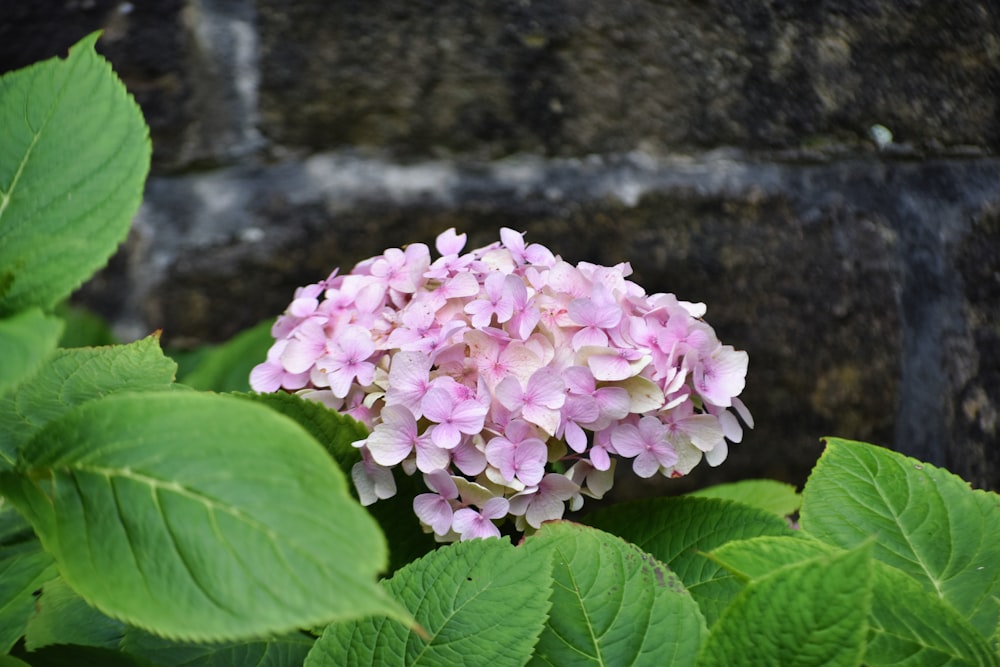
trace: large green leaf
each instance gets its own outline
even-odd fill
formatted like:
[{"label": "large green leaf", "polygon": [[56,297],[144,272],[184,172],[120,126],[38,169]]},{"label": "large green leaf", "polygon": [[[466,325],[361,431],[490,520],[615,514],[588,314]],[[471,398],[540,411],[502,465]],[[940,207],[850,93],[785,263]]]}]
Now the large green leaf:
[{"label": "large green leaf", "polygon": [[49,422],[81,404],[116,392],[141,390],[164,389],[172,383],[176,369],[175,363],[163,355],[156,337],[151,336],[131,344],[96,348],[85,348],[57,351],[34,376],[15,391],[0,398],[0,471],[11,466],[20,447]]},{"label": "large green leaf", "polygon": [[876,537],[874,557],[912,576],[929,591],[941,597],[967,618],[984,637],[996,630],[1000,608],[1000,495],[971,489],[967,483],[947,471],[885,449],[863,443],[830,439],[804,490],[801,523],[804,530],[829,543],[848,549]]},{"label": "large green leaf", "polygon": [[751,580],[724,612],[709,634],[697,663],[699,667],[755,667],[759,665],[779,665],[783,667],[855,667],[860,664],[864,654],[871,597],[872,562],[869,545],[827,558],[823,556],[780,568],[758,579]]},{"label": "large green leaf", "polygon": [[343,476],[320,446],[294,422],[261,406],[228,396],[172,391],[114,395],[82,405],[46,425],[22,451],[17,470],[0,475],[0,488],[29,519],[66,581],[91,604],[108,615],[159,634],[189,640],[234,640],[284,632],[366,614],[383,613],[408,618],[375,583],[375,575],[386,566],[386,546],[376,524],[348,494]]},{"label": "large green leaf", "polygon": [[55,576],[55,564],[51,556],[43,550],[38,540],[20,515],[4,498],[0,496],[0,652],[7,653],[24,632],[35,605],[36,599],[34,593],[46,580]]},{"label": "large green leaf", "polygon": [[[867,646],[864,663],[870,667],[972,667],[981,666],[996,667],[1000,662],[985,639],[948,604],[935,595],[926,591],[914,580],[893,567],[879,561],[874,561],[872,588],[873,593]],[[747,540],[730,542],[711,553],[713,558],[745,579],[759,579],[783,567],[816,558],[841,553],[840,549],[816,540],[785,537],[764,537]]]},{"label": "large green leaf", "polygon": [[[351,476],[353,466],[361,460],[360,451],[351,444],[368,436],[368,429],[361,423],[348,416],[330,409],[320,403],[302,398],[294,393],[279,392],[264,394],[252,393],[236,395],[262,403],[296,421],[324,446],[346,475]],[[437,546],[432,533],[424,532],[413,510],[413,499],[417,494],[429,492],[420,475],[407,476],[398,468],[393,473],[398,492],[392,497],[380,500],[366,508],[378,522],[387,538],[390,552],[389,573],[423,555]]]},{"label": "large green leaf", "polygon": [[385,583],[386,589],[410,610],[427,635],[424,639],[398,623],[382,617],[329,625],[305,662],[306,667],[368,666],[372,667],[429,666],[520,667],[526,663],[545,623],[551,580],[549,554],[512,546],[506,539],[487,539],[457,543],[434,551],[401,569]]},{"label": "large green leaf", "polygon": [[665,563],[679,576],[700,607],[710,625],[714,623],[722,609],[740,589],[739,583],[732,581],[732,575],[706,557],[705,553],[729,541],[765,535],[789,535],[793,533],[784,519],[770,512],[728,500],[687,496],[674,498],[659,498],[628,503],[601,510],[586,517],[583,522],[621,537]]},{"label": "large green leaf", "polygon": [[559,667],[616,665],[685,667],[693,663],[706,630],[705,622],[694,600],[673,573],[663,564],[633,545],[602,531],[566,522],[545,524],[540,531],[528,539],[523,548],[552,554],[553,564],[552,609],[530,665]]},{"label": "large green leaf", "polygon": [[0,395],[12,389],[35,372],[54,351],[63,327],[62,323],[58,318],[43,314],[38,308],[32,308],[8,318],[0,319],[0,357],[3,361],[0,365]]},{"label": "large green leaf", "polygon": [[301,667],[315,639],[302,633],[293,633],[274,638],[206,644],[180,643],[158,637],[133,628],[127,632],[120,648],[127,653],[144,657],[160,667],[242,667],[246,666],[261,667]]},{"label": "large green leaf", "polygon": [[36,306],[52,308],[104,264],[125,236],[141,200],[151,154],[148,130],[139,108],[103,58],[93,49],[98,37],[95,32],[72,47],[66,59],[52,59],[0,76],[0,286],[0,315]]},{"label": "large green leaf", "polygon": [[765,479],[750,479],[736,482],[715,485],[689,493],[689,496],[727,499],[739,502],[771,512],[779,516],[788,516],[799,510],[801,503],[801,497],[794,486],[786,483]]},{"label": "large green leaf", "polygon": [[349,416],[330,409],[318,402],[305,399],[298,395],[285,392],[255,393],[235,394],[241,398],[263,404],[295,421],[312,435],[326,449],[345,475],[350,475],[352,466],[361,459],[360,451],[352,446],[353,442],[366,438],[369,432],[365,425]]}]

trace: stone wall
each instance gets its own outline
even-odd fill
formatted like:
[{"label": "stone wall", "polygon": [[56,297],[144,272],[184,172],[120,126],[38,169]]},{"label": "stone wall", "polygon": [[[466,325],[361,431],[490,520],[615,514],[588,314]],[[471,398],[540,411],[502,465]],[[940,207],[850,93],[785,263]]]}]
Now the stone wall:
[{"label": "stone wall", "polygon": [[115,0],[38,0],[6,7],[0,21],[0,71],[58,54],[90,30],[105,29],[100,45],[145,111],[154,142],[154,170],[130,241],[80,297],[112,319],[126,338],[162,327],[166,343],[181,346],[217,341],[282,310],[294,289],[392,245],[425,241],[450,225],[469,232],[474,246],[494,240],[499,226],[515,226],[572,261],[632,262],[637,283],[709,305],[708,319],[724,340],[751,353],[746,399],[758,424],[720,470],[699,472],[693,482],[763,475],[801,483],[828,435],[870,440],[945,466],[982,488],[1000,487],[1000,8],[988,0],[948,3],[917,0],[736,1],[567,0],[445,3],[428,0],[164,0],[128,3]]}]

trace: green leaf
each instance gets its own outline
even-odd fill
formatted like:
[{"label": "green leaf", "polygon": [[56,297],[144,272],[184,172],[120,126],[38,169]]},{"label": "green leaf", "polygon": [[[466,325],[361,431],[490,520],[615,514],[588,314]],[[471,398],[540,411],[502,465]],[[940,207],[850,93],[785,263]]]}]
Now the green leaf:
[{"label": "green leaf", "polygon": [[525,542],[524,549],[551,554],[553,561],[552,609],[530,664],[563,667],[574,665],[630,665],[635,666],[692,665],[707,628],[695,602],[672,572],[663,564],[633,545],[602,531],[566,522],[553,522],[545,525]]},{"label": "green leaf", "polygon": [[10,655],[0,655],[0,667],[31,667],[29,664],[21,660]]},{"label": "green leaf", "polygon": [[352,446],[353,442],[366,438],[369,434],[368,429],[361,423],[349,416],[330,409],[319,402],[305,399],[298,395],[284,392],[262,394],[258,393],[235,394],[240,398],[265,405],[271,409],[295,421],[312,435],[327,451],[344,473],[349,476],[353,465],[361,459],[360,451]]},{"label": "green leaf", "polygon": [[59,341],[59,347],[66,348],[101,346],[107,346],[119,343],[107,322],[99,316],[85,308],[64,302],[55,309],[55,314],[63,320],[65,324],[62,336]]},{"label": "green leaf", "polygon": [[54,644],[69,644],[117,649],[125,633],[126,625],[108,617],[89,605],[59,577],[48,581],[42,586],[42,593],[35,605],[36,612],[29,621],[25,635],[25,647],[30,651]]},{"label": "green leaf", "polygon": [[1000,616],[1000,509],[1000,495],[971,489],[967,483],[949,472],[879,447],[831,438],[804,488],[801,521],[803,531],[846,550],[875,537],[874,557],[910,575],[961,613],[985,637],[995,630]]},{"label": "green leaf", "polygon": [[207,644],[180,643],[161,638],[130,627],[120,648],[127,653],[143,657],[153,662],[160,667],[242,667],[246,665],[257,667],[301,667],[315,639],[301,633],[294,633],[266,639]]},{"label": "green leaf", "polygon": [[294,422],[243,399],[191,392],[148,392],[116,395],[82,405],[47,425],[23,450],[17,471],[0,475],[0,488],[29,519],[68,584],[105,614],[162,635],[195,642],[246,639],[378,612],[409,619],[373,581],[386,562],[385,543],[375,523],[348,495],[344,478],[319,445]]},{"label": "green leaf", "polygon": [[272,320],[268,320],[242,332],[223,344],[200,349],[193,361],[193,367],[180,375],[178,381],[196,389],[224,392],[236,391],[245,392],[250,390],[249,377],[251,370],[265,359],[267,351],[274,342],[271,332]]},{"label": "green leaf", "polygon": [[709,624],[713,624],[723,608],[741,588],[731,575],[704,554],[730,541],[765,535],[789,535],[793,533],[784,519],[769,512],[727,500],[686,496],[674,498],[659,498],[628,503],[600,510],[584,518],[585,523],[622,537],[668,565],[681,579],[700,607]]},{"label": "green leaf", "polygon": [[759,579],[782,567],[821,557],[833,555],[842,551],[820,541],[806,537],[776,536],[767,536],[726,543],[709,554],[712,559],[745,580]]},{"label": "green leaf", "polygon": [[38,373],[14,392],[0,398],[0,470],[11,467],[19,449],[45,425],[77,406],[100,397],[123,391],[163,389],[171,385],[176,368],[174,362],[162,354],[157,337],[151,336],[131,344],[98,348],[84,348],[58,351]]},{"label": "green leaf", "polygon": [[778,665],[785,667],[854,667],[860,664],[864,654],[867,623],[871,602],[872,563],[870,545],[830,557],[820,557],[780,568],[761,578],[752,580],[726,609],[711,631],[698,658],[698,667]]},{"label": "green leaf", "polygon": [[865,658],[866,664],[872,667],[923,667],[927,665],[955,667],[998,667],[1000,661],[985,638],[947,602],[923,589],[921,585],[900,571],[881,562],[876,562],[869,645]]},{"label": "green leaf", "polygon": [[36,372],[55,349],[62,329],[62,323],[58,318],[43,314],[38,308],[32,308],[8,318],[0,319],[0,355],[4,361],[0,365],[0,395],[13,388]]},{"label": "green leaf", "polygon": [[[315,401],[304,399],[297,395],[284,392],[263,394],[251,393],[237,395],[243,398],[262,403],[296,421],[324,446],[346,475],[351,476],[353,467],[361,460],[360,451],[351,444],[367,437],[369,433],[365,426],[349,416],[334,411]],[[398,493],[387,499],[382,499],[366,508],[378,522],[387,538],[391,560],[388,572],[392,572],[432,550],[437,545],[432,534],[424,532],[413,510],[412,503],[415,495],[428,492],[419,475],[407,476],[398,469],[393,471]],[[352,484],[352,495],[357,496]]]},{"label": "green leaf", "polygon": [[0,652],[7,653],[24,633],[36,601],[34,593],[46,580],[55,576],[55,564],[51,556],[43,550],[41,545],[21,516],[4,498],[0,497]]},{"label": "green leaf", "polygon": [[428,637],[421,638],[401,625],[382,617],[329,625],[305,662],[306,667],[340,667],[344,665],[390,667],[422,665],[487,665],[491,667],[520,667],[526,663],[545,624],[551,580],[549,554],[514,547],[505,539],[487,539],[456,543],[432,552],[401,569],[384,584],[389,593],[411,611]]},{"label": "green leaf", "polygon": [[[955,667],[996,666],[998,661],[983,637],[949,605],[936,596],[927,592],[913,579],[885,563],[874,561],[872,588],[873,592],[868,641],[864,662],[871,667],[923,667],[927,665]],[[725,567],[748,579],[759,579],[783,567],[819,557],[844,553],[840,549],[816,540],[784,537],[765,537],[728,543],[713,552],[711,556]]]},{"label": "green leaf", "polygon": [[793,485],[766,479],[751,479],[730,483],[715,485],[689,493],[688,496],[718,498],[727,499],[743,503],[775,514],[783,517],[788,516],[799,510],[801,503],[801,497]]},{"label": "green leaf", "polygon": [[0,292],[0,313],[11,313],[33,306],[51,309],[105,263],[124,238],[141,201],[151,153],[147,126],[137,105],[106,61],[93,49],[99,35],[95,32],[72,47],[66,60],[55,58],[0,76],[0,266],[6,271],[6,289]]}]

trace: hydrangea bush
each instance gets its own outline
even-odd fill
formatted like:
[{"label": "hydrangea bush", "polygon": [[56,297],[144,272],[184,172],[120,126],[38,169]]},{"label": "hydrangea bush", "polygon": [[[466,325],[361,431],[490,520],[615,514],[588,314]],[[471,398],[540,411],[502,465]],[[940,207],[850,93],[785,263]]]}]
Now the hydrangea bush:
[{"label": "hydrangea bush", "polygon": [[294,391],[359,419],[372,433],[356,444],[363,454],[352,475],[363,505],[396,494],[392,468],[400,465],[407,475],[421,474],[429,492],[413,499],[414,511],[424,526],[443,541],[500,535],[498,524],[510,516],[517,530],[529,532],[583,504],[585,497],[600,498],[612,487],[616,458],[627,459],[638,476],[684,476],[703,459],[716,466],[726,459],[729,441],[739,442],[751,416],[738,397],[744,387],[748,355],[722,343],[704,320],[705,306],[678,300],[672,293],[648,294],[631,280],[628,262],[609,267],[583,262],[573,265],[540,244],[526,244],[522,234],[504,227],[498,242],[465,252],[466,236],[449,229],[436,238],[437,259],[419,242],[361,262],[346,276],[335,272],[321,282],[297,289],[294,300],[273,326],[274,343],[265,360],[251,372],[251,387],[259,392]]},{"label": "hydrangea bush", "polygon": [[[96,664],[132,667],[268,667],[611,665],[701,667],[768,664],[819,667],[958,665],[1000,667],[1000,495],[974,489],[947,471],[876,446],[831,438],[802,490],[774,480],[745,480],[671,497],[585,508],[573,521],[549,520],[610,488],[615,461],[624,460],[641,476],[684,474],[702,458],[717,465],[750,418],[739,400],[748,358],[718,341],[697,307],[664,294],[648,295],[628,280],[629,266],[570,265],[509,229],[491,246],[463,254],[465,238],[450,230],[437,239],[438,259],[419,243],[363,262],[351,272],[302,289],[273,330],[268,322],[179,364],[162,352],[157,334],[122,346],[83,335],[77,318],[57,307],[124,239],[141,197],[151,149],[140,110],[94,48],[96,33],[59,58],[0,77],[0,574],[0,667]],[[348,485],[352,469],[363,501],[363,508]]]}]

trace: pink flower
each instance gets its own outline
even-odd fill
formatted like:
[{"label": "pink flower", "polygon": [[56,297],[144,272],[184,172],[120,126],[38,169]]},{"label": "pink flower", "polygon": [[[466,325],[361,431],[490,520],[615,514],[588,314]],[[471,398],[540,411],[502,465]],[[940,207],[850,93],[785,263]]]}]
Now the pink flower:
[{"label": "pink flower", "polygon": [[297,326],[280,356],[283,365],[289,372],[297,374],[307,372],[327,351],[327,337],[321,319],[307,319]]},{"label": "pink flower", "polygon": [[705,452],[712,450],[724,437],[723,429],[719,418],[711,414],[695,413],[693,405],[690,400],[685,400],[661,418],[667,430],[667,437],[672,443],[689,442],[699,449]]},{"label": "pink flower", "polygon": [[541,318],[541,313],[535,304],[533,299],[529,297],[527,289],[523,281],[516,280],[511,282],[512,315],[507,324],[507,330],[514,337],[521,340],[527,339],[535,329]]},{"label": "pink flower", "polygon": [[668,430],[658,418],[651,416],[645,416],[640,419],[637,426],[632,424],[622,424],[613,429],[611,439],[618,453],[627,457],[635,457],[632,468],[638,476],[645,478],[651,477],[662,467],[669,468],[677,462],[677,453],[668,441]]},{"label": "pink flower", "polygon": [[391,470],[377,465],[368,456],[363,453],[362,460],[354,464],[351,471],[352,479],[359,495],[359,500],[362,505],[367,506],[373,504],[378,500],[393,497],[396,492],[396,484]]},{"label": "pink flower", "polygon": [[424,475],[425,484],[435,493],[420,494],[415,497],[413,503],[414,511],[421,522],[430,527],[438,536],[446,536],[451,530],[455,501],[459,496],[457,486],[449,474],[443,469],[438,469]]},{"label": "pink flower", "polygon": [[588,453],[591,463],[597,470],[604,471],[611,469],[613,462],[609,456],[618,454],[612,441],[612,435],[614,427],[608,427],[595,433],[593,438],[594,442]]},{"label": "pink flower", "polygon": [[515,494],[510,501],[510,511],[516,515],[523,515],[529,526],[538,529],[543,522],[562,518],[565,508],[565,502],[571,499],[579,490],[578,485],[563,475],[555,473],[550,473],[545,475],[537,487]]},{"label": "pink flower", "polygon": [[585,425],[592,430],[597,431],[602,430],[613,422],[623,419],[629,414],[631,401],[627,390],[617,386],[607,386],[598,388],[595,378],[588,368],[576,366],[565,369],[563,374],[570,392],[582,396],[588,396],[593,398],[598,408],[599,416]]},{"label": "pink flower", "polygon": [[364,442],[374,461],[380,465],[391,467],[401,462],[416,451],[416,467],[424,473],[429,473],[444,468],[449,464],[450,458],[448,451],[436,446],[428,434],[420,434],[417,423],[412,413],[404,406],[386,406],[381,413],[382,420]]},{"label": "pink flower", "polygon": [[744,388],[748,362],[748,356],[746,352],[734,350],[733,346],[719,345],[706,357],[701,357],[693,372],[695,388],[705,400],[717,406],[726,407],[732,405],[732,398],[740,394]]},{"label": "pink flower", "polygon": [[453,449],[459,444],[462,434],[476,434],[482,430],[488,409],[476,400],[470,399],[456,401],[454,396],[445,389],[435,386],[426,393],[421,403],[421,407],[425,417],[435,423],[431,430],[431,439],[435,445],[444,449]]},{"label": "pink flower", "polygon": [[504,483],[518,482],[524,486],[533,486],[538,484],[544,473],[548,450],[544,442],[536,436],[531,426],[524,421],[515,419],[508,424],[504,435],[498,436],[490,440],[485,449],[486,461],[500,472]]},{"label": "pink flower", "polygon": [[515,277],[496,272],[487,276],[483,285],[485,297],[472,301],[465,306],[465,312],[471,316],[471,323],[474,328],[481,329],[489,325],[494,316],[499,324],[506,322],[512,317],[514,308],[513,285],[507,280],[516,281]]},{"label": "pink flower", "polygon": [[460,534],[460,540],[479,538],[500,537],[500,533],[493,520],[502,519],[507,513],[509,509],[509,503],[507,499],[500,497],[494,497],[484,503],[480,512],[467,508],[460,509],[454,513],[452,524],[454,530]]},{"label": "pink flower", "polygon": [[388,377],[389,386],[385,395],[385,406],[403,405],[417,418],[422,417],[421,401],[432,385],[430,378],[431,362],[428,356],[419,352],[412,352],[400,351],[392,359]]},{"label": "pink flower", "polygon": [[559,411],[565,400],[565,385],[559,376],[553,371],[547,368],[541,368],[530,376],[526,387],[522,389],[521,384],[516,377],[508,376],[497,385],[495,394],[500,403],[509,410],[520,413],[525,420],[538,426],[551,436],[558,430],[560,418]]},{"label": "pink flower", "polygon": [[345,276],[333,271],[326,279],[296,290],[292,302],[271,328],[275,341],[264,360],[251,371],[251,386],[258,391],[291,390],[360,421],[371,433],[356,444],[363,458],[351,471],[361,501],[367,505],[396,493],[393,467],[410,476],[420,471],[430,492],[417,495],[412,505],[421,522],[442,541],[499,535],[499,524],[510,519],[517,530],[532,531],[545,521],[561,517],[568,502],[576,510],[587,498],[599,498],[612,487],[616,459],[628,456],[637,475],[685,475],[702,460],[714,466],[726,459],[729,442],[739,442],[753,420],[740,399],[747,369],[747,355],[721,343],[704,320],[705,305],[678,300],[673,294],[647,293],[629,279],[631,265],[570,264],[539,244],[527,244],[522,233],[503,227],[498,242],[467,251],[467,236],[449,228],[435,239],[436,259],[422,242],[392,249],[359,263]]},{"label": "pink flower", "polygon": [[423,275],[430,266],[429,251],[426,245],[417,243],[407,246],[405,251],[394,248],[387,249],[383,256],[374,260],[371,265],[371,275],[381,279],[392,289],[406,293],[414,293],[423,282]]},{"label": "pink flower", "polygon": [[268,351],[266,361],[254,367],[251,372],[250,379],[250,386],[254,391],[266,393],[275,392],[282,388],[293,390],[302,389],[308,382],[309,376],[308,372],[293,373],[288,371],[281,361],[281,356],[289,341],[285,339],[276,341]]},{"label": "pink flower", "polygon": [[599,287],[595,287],[592,298],[578,298],[570,302],[568,306],[568,314],[571,320],[582,328],[574,334],[572,341],[573,348],[577,350],[585,346],[606,346],[608,342],[606,330],[618,325],[621,320],[623,312],[621,306],[613,300],[606,290]]},{"label": "pink flower", "polygon": [[514,261],[520,264],[532,264],[549,265],[554,261],[554,257],[550,250],[538,244],[524,245],[523,234],[508,228],[501,228],[500,233],[501,241],[504,247],[509,250]]},{"label": "pink flower", "polygon": [[362,386],[371,384],[374,376],[374,364],[368,361],[376,349],[369,335],[359,327],[349,327],[336,339],[330,342],[330,349],[326,356],[316,360],[316,368],[326,375],[331,390],[337,398],[346,396],[355,378]]},{"label": "pink flower", "polygon": [[466,233],[457,234],[454,228],[450,228],[439,235],[436,240],[435,246],[440,255],[445,256],[457,255],[464,247],[466,243],[467,237]]},{"label": "pink flower", "polygon": [[568,395],[561,411],[561,423],[555,435],[564,439],[573,451],[580,453],[586,449],[588,442],[587,436],[581,424],[592,423],[600,417],[600,409],[595,398],[588,396]]}]

